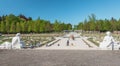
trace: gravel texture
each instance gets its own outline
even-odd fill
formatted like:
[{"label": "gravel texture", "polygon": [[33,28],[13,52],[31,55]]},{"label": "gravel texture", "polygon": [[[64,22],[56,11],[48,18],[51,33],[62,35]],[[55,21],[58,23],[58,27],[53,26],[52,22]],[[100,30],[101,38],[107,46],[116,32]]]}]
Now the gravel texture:
[{"label": "gravel texture", "polygon": [[108,50],[110,51],[100,50],[40,50],[30,49],[26,49],[24,50],[0,50],[0,66],[120,66],[120,51],[112,51]]}]

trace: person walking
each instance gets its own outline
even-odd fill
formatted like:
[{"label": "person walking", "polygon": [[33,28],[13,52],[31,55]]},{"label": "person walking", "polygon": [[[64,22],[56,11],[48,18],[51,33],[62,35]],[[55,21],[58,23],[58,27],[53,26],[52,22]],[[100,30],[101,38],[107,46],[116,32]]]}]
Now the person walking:
[{"label": "person walking", "polygon": [[67,40],[67,46],[69,46],[69,40]]}]

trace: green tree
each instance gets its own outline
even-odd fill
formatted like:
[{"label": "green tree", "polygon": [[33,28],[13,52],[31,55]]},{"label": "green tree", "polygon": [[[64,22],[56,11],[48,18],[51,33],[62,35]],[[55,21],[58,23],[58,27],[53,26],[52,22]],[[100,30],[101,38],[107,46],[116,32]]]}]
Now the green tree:
[{"label": "green tree", "polygon": [[16,32],[20,32],[21,30],[21,26],[19,22],[17,22],[16,25]]},{"label": "green tree", "polygon": [[89,17],[89,21],[87,21],[91,23],[89,23],[90,27],[90,30],[93,31],[95,30],[96,23],[95,25],[96,21],[96,16],[94,14],[90,14],[92,15],[87,17]]},{"label": "green tree", "polygon": [[25,22],[22,21],[20,22],[21,30],[20,32],[24,33],[25,31]]},{"label": "green tree", "polygon": [[5,33],[6,29],[5,28],[5,22],[1,21],[1,32],[4,33]]},{"label": "green tree", "polygon": [[59,27],[60,23],[56,20],[55,19],[54,27],[53,28],[55,32],[56,32],[60,31]]},{"label": "green tree", "polygon": [[15,22],[12,22],[10,28],[10,33],[16,33],[16,27]]}]

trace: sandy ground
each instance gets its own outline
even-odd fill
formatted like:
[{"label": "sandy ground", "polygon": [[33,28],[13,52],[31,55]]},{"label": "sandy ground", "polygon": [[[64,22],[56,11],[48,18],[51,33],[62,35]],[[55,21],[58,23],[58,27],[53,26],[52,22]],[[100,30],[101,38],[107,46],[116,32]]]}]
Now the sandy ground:
[{"label": "sandy ground", "polygon": [[31,49],[27,50],[0,50],[0,66],[120,66],[120,51],[101,51],[103,50],[99,51],[94,50],[90,51],[92,50],[38,50]]}]

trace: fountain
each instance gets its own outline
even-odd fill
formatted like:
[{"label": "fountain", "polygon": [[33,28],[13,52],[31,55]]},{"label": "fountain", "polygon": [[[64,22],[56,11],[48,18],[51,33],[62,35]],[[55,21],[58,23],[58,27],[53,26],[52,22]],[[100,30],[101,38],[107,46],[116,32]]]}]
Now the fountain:
[{"label": "fountain", "polygon": [[64,35],[64,37],[69,38],[79,38],[80,36],[81,35],[75,32],[71,32],[68,34]]},{"label": "fountain", "polygon": [[76,39],[75,38],[74,35],[70,35],[69,39],[70,38],[72,40]]}]

